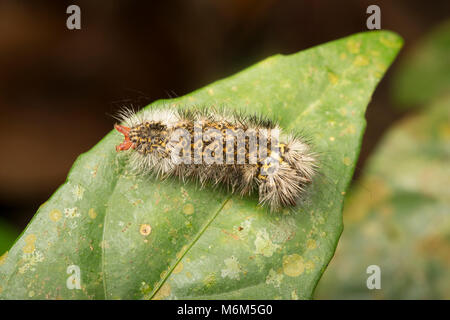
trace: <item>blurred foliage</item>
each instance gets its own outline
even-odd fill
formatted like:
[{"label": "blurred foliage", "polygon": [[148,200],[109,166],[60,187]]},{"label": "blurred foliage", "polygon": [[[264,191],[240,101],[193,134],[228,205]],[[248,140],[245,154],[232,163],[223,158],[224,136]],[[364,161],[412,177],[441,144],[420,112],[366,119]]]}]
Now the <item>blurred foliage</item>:
[{"label": "blurred foliage", "polygon": [[[396,125],[385,137],[376,153],[370,161],[363,177],[350,194],[344,210],[344,232],[333,260],[320,282],[315,295],[316,299],[450,299],[450,191],[449,187],[450,177],[450,127],[449,122],[450,96],[440,100],[418,115],[408,117]],[[369,290],[366,286],[366,268],[373,263],[381,268],[381,290]]]},{"label": "blurred foliage", "polygon": [[435,97],[450,91],[450,19],[438,25],[434,30],[418,43],[411,53],[404,58],[400,64],[399,69],[394,78],[393,89],[394,100],[403,108],[415,107],[429,102]]},{"label": "blurred foliage", "polygon": [[[348,195],[344,209],[344,231],[333,260],[320,282],[315,293],[316,299],[450,299],[450,148],[450,25],[449,21],[440,26],[418,46],[411,56],[406,58],[396,77],[394,97],[405,106],[416,106],[422,103],[422,112],[409,115],[389,131],[368,163],[363,176]],[[381,290],[368,290],[366,268],[374,264],[381,268]]]},{"label": "blurred foliage", "polygon": [[11,225],[4,219],[0,218],[0,256],[11,247],[15,240],[19,234],[19,232]]}]

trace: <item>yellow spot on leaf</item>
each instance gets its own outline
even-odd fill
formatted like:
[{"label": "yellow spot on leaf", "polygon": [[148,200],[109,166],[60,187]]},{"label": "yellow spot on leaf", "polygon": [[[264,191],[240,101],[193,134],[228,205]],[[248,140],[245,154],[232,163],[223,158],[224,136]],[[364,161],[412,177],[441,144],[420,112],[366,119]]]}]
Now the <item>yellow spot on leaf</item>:
[{"label": "yellow spot on leaf", "polygon": [[25,253],[33,253],[35,249],[35,245],[36,237],[34,234],[29,234],[24,240],[26,244],[25,245],[22,250]]},{"label": "yellow spot on leaf", "polygon": [[54,210],[50,211],[49,216],[51,221],[56,222],[60,220],[62,216],[62,215],[61,211],[57,209],[52,209]]},{"label": "yellow spot on leaf", "polygon": [[399,41],[395,41],[393,37],[389,36],[390,37],[383,36],[380,38],[380,42],[387,47],[392,48],[398,48],[402,45],[401,44]]},{"label": "yellow spot on leaf", "polygon": [[361,43],[360,41],[356,41],[352,39],[347,42],[347,49],[348,49],[350,53],[355,54],[359,53],[360,49]]},{"label": "yellow spot on leaf", "polygon": [[148,224],[142,224],[140,227],[139,231],[141,235],[146,236],[148,236],[151,232],[152,229],[150,225]]},{"label": "yellow spot on leaf", "polygon": [[167,282],[163,284],[163,285],[155,295],[153,298],[153,300],[162,300],[169,296],[171,293],[171,289],[170,284],[167,283]]},{"label": "yellow spot on leaf", "polygon": [[309,239],[307,242],[307,248],[311,250],[315,249],[317,246],[317,244],[315,240],[313,239]]},{"label": "yellow spot on leaf", "polygon": [[352,165],[351,164],[352,162],[350,158],[348,157],[344,157],[343,162],[346,166]]},{"label": "yellow spot on leaf", "polygon": [[211,273],[207,275],[203,281],[202,281],[205,286],[206,287],[210,287],[216,283],[216,277],[214,273]]},{"label": "yellow spot on leaf", "polygon": [[96,209],[90,208],[88,212],[88,214],[91,219],[95,219],[97,216],[97,214],[95,210]]},{"label": "yellow spot on leaf", "polygon": [[356,57],[353,63],[356,66],[365,66],[369,64],[369,59],[367,57],[359,55],[359,56]]},{"label": "yellow spot on leaf", "polygon": [[183,270],[183,266],[184,267],[182,262],[179,262],[175,268],[173,270],[173,274],[177,274],[181,272]]},{"label": "yellow spot on leaf", "polygon": [[190,215],[194,213],[194,206],[191,204],[190,203],[186,204],[183,208],[183,213],[187,215]]},{"label": "yellow spot on leaf", "polygon": [[305,267],[304,265],[302,256],[301,256],[297,254],[291,254],[293,255],[284,256],[283,259],[283,272],[288,276],[292,277],[296,277],[300,275],[304,272]]},{"label": "yellow spot on leaf", "polygon": [[336,85],[338,83],[339,79],[337,75],[331,72],[328,73],[328,78],[331,84]]}]

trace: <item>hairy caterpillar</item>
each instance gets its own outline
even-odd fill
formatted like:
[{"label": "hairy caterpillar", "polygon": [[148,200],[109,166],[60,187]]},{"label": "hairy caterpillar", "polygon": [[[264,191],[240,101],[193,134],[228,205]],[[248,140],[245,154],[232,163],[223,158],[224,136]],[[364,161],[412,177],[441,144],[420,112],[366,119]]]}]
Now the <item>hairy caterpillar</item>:
[{"label": "hairy caterpillar", "polygon": [[117,152],[130,149],[130,162],[133,168],[160,177],[177,176],[183,180],[194,179],[200,182],[203,187],[208,182],[225,185],[233,192],[245,196],[257,191],[259,195],[259,204],[268,206],[273,212],[284,207],[295,206],[303,194],[307,185],[311,182],[317,171],[317,155],[311,150],[311,146],[300,137],[290,134],[283,134],[280,127],[269,119],[256,115],[250,116],[223,108],[179,109],[161,107],[137,113],[129,109],[122,110],[117,118],[123,123],[114,125],[115,129],[124,135],[124,141],[116,147]]}]

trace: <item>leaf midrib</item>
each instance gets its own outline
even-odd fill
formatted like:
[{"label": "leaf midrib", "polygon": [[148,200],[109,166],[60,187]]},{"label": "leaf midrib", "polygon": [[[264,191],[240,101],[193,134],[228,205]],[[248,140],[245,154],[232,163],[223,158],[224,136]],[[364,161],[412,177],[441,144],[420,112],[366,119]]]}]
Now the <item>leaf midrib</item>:
[{"label": "leaf midrib", "polygon": [[[107,298],[107,291],[105,265],[105,236],[106,222],[108,214],[108,210],[106,208],[103,220],[102,236],[101,245],[102,243],[101,250],[102,248],[101,255],[101,267],[102,277],[104,296],[105,301]],[[123,166],[119,166],[119,170],[121,170],[117,173],[117,177],[115,180],[114,184],[111,189],[111,192],[108,198],[108,203],[117,185],[121,175],[123,171]]]},{"label": "leaf midrib", "polygon": [[200,238],[223,209],[226,204],[231,198],[231,195],[226,198],[218,209],[209,219],[201,229],[197,233],[195,237],[189,244],[187,248],[179,258],[175,262],[169,269],[169,270],[162,279],[158,283],[149,299],[151,300],[157,293],[161,288],[170,276],[173,271],[184,257],[190,250]]}]

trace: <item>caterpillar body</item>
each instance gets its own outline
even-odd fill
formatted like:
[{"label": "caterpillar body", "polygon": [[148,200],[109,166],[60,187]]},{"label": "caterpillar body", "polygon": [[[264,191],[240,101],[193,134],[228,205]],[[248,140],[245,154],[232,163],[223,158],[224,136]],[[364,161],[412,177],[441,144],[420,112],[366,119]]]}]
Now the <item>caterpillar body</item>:
[{"label": "caterpillar body", "polygon": [[130,151],[130,163],[133,168],[144,174],[152,174],[162,178],[175,175],[184,181],[191,179],[199,181],[202,187],[209,183],[216,185],[225,185],[231,192],[246,196],[258,191],[260,205],[268,206],[273,212],[282,208],[295,206],[316,174],[318,168],[316,155],[306,140],[293,134],[284,134],[279,126],[271,120],[259,115],[248,116],[236,111],[232,111],[222,108],[177,109],[160,107],[137,113],[127,108],[120,112],[118,118],[122,124],[115,124],[115,129],[124,135],[124,141],[116,147],[116,151]]}]

